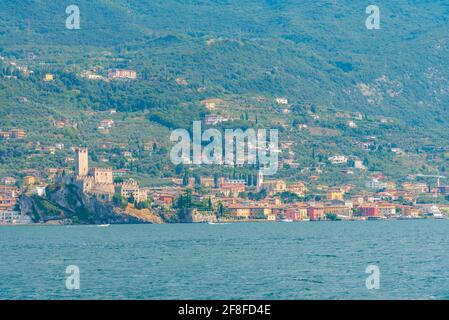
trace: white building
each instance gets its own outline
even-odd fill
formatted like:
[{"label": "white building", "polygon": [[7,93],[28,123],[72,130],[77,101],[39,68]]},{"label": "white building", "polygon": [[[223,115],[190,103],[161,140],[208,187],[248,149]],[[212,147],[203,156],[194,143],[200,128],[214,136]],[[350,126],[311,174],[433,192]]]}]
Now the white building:
[{"label": "white building", "polygon": [[353,121],[348,121],[348,126],[351,128],[357,128],[357,124]]},{"label": "white building", "polygon": [[366,168],[363,163],[363,161],[359,160],[354,160],[354,168],[359,169],[366,169]]},{"label": "white building", "polygon": [[55,146],[55,148],[59,150],[63,150],[64,148],[64,144],[62,143],[56,143]]},{"label": "white building", "polygon": [[379,180],[375,178],[372,178],[366,182],[365,185],[367,188],[376,190],[388,188],[388,184]]},{"label": "white building", "polygon": [[36,186],[34,190],[32,192],[37,195],[41,197],[45,197],[46,193],[46,189],[45,186]]},{"label": "white building", "polygon": [[4,210],[6,211],[0,211],[0,225],[11,224],[27,224],[32,223],[31,219],[30,217],[26,215],[22,215],[20,212],[16,211],[8,210]]},{"label": "white building", "polygon": [[208,114],[207,116],[206,114],[205,123],[207,125],[215,125],[223,122],[227,122],[228,120],[228,119],[223,117],[223,116],[216,114]]},{"label": "white building", "polygon": [[288,105],[288,99],[286,98],[282,98],[280,97],[275,99],[276,104],[281,105]]},{"label": "white building", "polygon": [[348,159],[347,157],[343,156],[331,156],[333,157],[329,157],[328,160],[333,164],[343,164],[347,163]]},{"label": "white building", "polygon": [[16,179],[12,177],[5,177],[1,179],[1,183],[4,185],[12,185],[16,184]]}]

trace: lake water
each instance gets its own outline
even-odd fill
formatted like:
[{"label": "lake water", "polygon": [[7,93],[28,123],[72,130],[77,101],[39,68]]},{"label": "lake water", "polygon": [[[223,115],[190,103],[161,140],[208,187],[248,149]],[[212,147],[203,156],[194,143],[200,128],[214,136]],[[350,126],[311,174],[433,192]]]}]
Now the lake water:
[{"label": "lake water", "polygon": [[[159,225],[116,225],[105,228],[90,226],[42,226],[0,227],[0,299],[391,299],[449,299],[449,220],[428,220],[422,221],[336,222],[310,223],[248,223],[224,225],[189,224]],[[80,268],[80,290],[66,290],[66,268],[71,264]],[[380,270],[380,289],[368,290],[365,283],[367,276],[365,270],[368,265],[377,265]]]}]

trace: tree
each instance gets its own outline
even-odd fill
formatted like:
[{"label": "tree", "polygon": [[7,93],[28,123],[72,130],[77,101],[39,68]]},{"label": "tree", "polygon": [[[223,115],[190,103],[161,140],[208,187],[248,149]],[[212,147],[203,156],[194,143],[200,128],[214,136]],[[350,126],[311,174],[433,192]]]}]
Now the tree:
[{"label": "tree", "polygon": [[295,193],[289,192],[283,192],[278,195],[280,196],[283,203],[293,203],[298,202],[302,199]]},{"label": "tree", "polygon": [[226,211],[222,203],[221,202],[218,204],[217,215],[219,217],[224,217],[226,215]]},{"label": "tree", "polygon": [[177,208],[180,209],[184,208],[185,204],[185,200],[183,195],[180,195],[178,198],[177,204]]},{"label": "tree", "polygon": [[201,186],[201,177],[197,174],[195,174],[194,177],[195,181],[195,185],[196,187]]},{"label": "tree", "polygon": [[186,193],[185,202],[185,208],[191,208],[192,202],[192,192],[189,188]]},{"label": "tree", "polygon": [[253,182],[253,177],[250,173],[250,175],[248,175],[247,180],[247,184],[248,186],[252,186]]},{"label": "tree", "polygon": [[114,183],[123,183],[124,181],[125,180],[121,177],[115,177],[114,179]]},{"label": "tree", "polygon": [[149,208],[149,202],[147,201],[142,201],[137,203],[136,202],[135,208],[141,210],[141,209],[145,209]]},{"label": "tree", "polygon": [[326,216],[326,218],[327,220],[336,221],[338,220],[338,216],[335,214],[331,213],[327,213]]},{"label": "tree", "polygon": [[187,186],[189,185],[190,177],[189,173],[186,171],[184,174],[183,179],[183,183],[182,181],[183,186]]},{"label": "tree", "polygon": [[219,175],[220,174],[216,173],[214,175],[214,187],[217,188],[219,187]]},{"label": "tree", "polygon": [[126,207],[127,203],[128,203],[126,199],[119,193],[115,193],[112,198],[112,201],[115,206],[118,206],[123,208]]},{"label": "tree", "polygon": [[208,199],[208,210],[211,211],[212,211],[213,207],[212,201],[210,196]]}]

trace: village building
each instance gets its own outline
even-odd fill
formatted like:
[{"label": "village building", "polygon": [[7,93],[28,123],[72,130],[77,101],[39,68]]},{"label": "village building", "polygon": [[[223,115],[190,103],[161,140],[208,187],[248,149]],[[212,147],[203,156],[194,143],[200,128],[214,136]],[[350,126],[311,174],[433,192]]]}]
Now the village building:
[{"label": "village building", "polygon": [[214,99],[208,99],[204,100],[201,102],[207,109],[212,110],[213,110],[222,105],[225,102],[221,99],[216,98]]},{"label": "village building", "polygon": [[304,196],[305,192],[307,192],[307,189],[304,183],[302,182],[294,182],[296,183],[292,183],[287,186],[287,191],[295,194],[300,197]]},{"label": "village building", "polygon": [[1,184],[6,185],[15,185],[17,181],[15,178],[11,177],[3,177],[1,180]]},{"label": "village building", "polygon": [[285,181],[281,180],[265,180],[262,185],[262,188],[266,190],[269,195],[273,195],[278,193],[282,193],[287,191],[287,185]]},{"label": "village building", "polygon": [[146,191],[141,189],[138,182],[132,179],[130,179],[124,182],[115,184],[115,193],[118,193],[123,197],[127,199],[134,199],[134,201],[138,202],[142,202],[147,200],[147,193]]},{"label": "village building", "polygon": [[120,178],[125,176],[126,175],[130,173],[130,169],[124,168],[122,169],[117,169],[112,171],[113,176],[114,178],[116,177],[120,177]]},{"label": "village building", "polygon": [[207,114],[204,121],[205,123],[205,125],[216,125],[228,121],[228,119],[220,115],[214,113],[212,114]]},{"label": "village building", "polygon": [[327,191],[327,200],[344,200],[344,193],[341,189],[337,188],[332,188]]},{"label": "village building", "polygon": [[362,160],[354,160],[354,165],[353,165],[355,169],[358,169],[362,170],[366,169],[365,165],[364,165]]},{"label": "village building", "polygon": [[379,207],[380,214],[381,216],[388,217],[396,217],[397,215],[397,211],[396,213],[397,206],[394,204],[386,202],[376,202],[378,209]]},{"label": "village building", "polygon": [[25,176],[23,179],[23,185],[25,186],[29,186],[34,185],[37,181],[35,177],[33,176]]},{"label": "village building", "polygon": [[417,194],[424,193],[426,193],[429,189],[428,185],[425,183],[418,183],[406,182],[402,184],[403,189],[410,192]]},{"label": "village building", "polygon": [[352,218],[353,213],[351,208],[342,203],[343,204],[326,204],[324,208],[324,212],[327,216],[327,214],[332,214],[336,216],[338,218],[343,220],[347,220]]},{"label": "village building", "polygon": [[16,128],[12,129],[11,129],[7,132],[9,132],[9,137],[12,138],[21,139],[25,138],[27,134],[25,130]]},{"label": "village building", "polygon": [[0,131],[0,139],[9,139],[10,137],[10,136],[9,132],[5,131]]},{"label": "village building", "polygon": [[284,214],[284,219],[295,221],[305,221],[309,220],[308,217],[308,205],[304,203],[298,203],[291,205],[287,206],[287,207]]},{"label": "village building", "polygon": [[101,128],[99,127],[106,129],[112,128],[114,125],[114,120],[110,119],[104,119],[100,121],[100,124],[98,128]]},{"label": "village building", "polygon": [[44,80],[45,82],[49,82],[54,80],[54,75],[49,73],[47,73],[46,75],[45,73]]},{"label": "village building", "polygon": [[214,195],[221,197],[225,197],[238,198],[241,193],[245,192],[245,186],[243,185],[226,185],[228,186],[223,186],[218,188],[214,188],[212,191]]},{"label": "village building", "polygon": [[0,210],[9,210],[15,207],[17,203],[17,199],[18,198],[5,195],[0,195]]},{"label": "village building", "polygon": [[325,217],[325,213],[324,206],[321,204],[311,204],[308,208],[307,214],[311,222],[312,221],[316,221],[323,220]]},{"label": "village building", "polygon": [[279,97],[275,99],[276,104],[279,105],[288,105],[288,100],[287,98]]},{"label": "village building", "polygon": [[385,189],[388,188],[388,184],[387,183],[382,181],[377,178],[371,177],[367,182],[366,180],[365,187],[367,188],[375,190]]},{"label": "village building", "polygon": [[449,193],[449,186],[440,186],[437,188],[439,193],[444,195],[448,195]]},{"label": "village building", "polygon": [[24,224],[28,224],[32,223],[32,221],[30,217],[26,215],[22,215],[21,212],[13,210],[1,210],[1,207],[0,209],[0,225],[5,225]]},{"label": "village building", "polygon": [[422,215],[422,211],[419,209],[412,206],[401,206],[401,217],[412,218],[417,218],[421,216]]},{"label": "village building", "polygon": [[358,216],[360,216],[370,218],[380,218],[381,216],[381,212],[376,204],[364,204],[362,205],[357,207],[356,210]]},{"label": "village building", "polygon": [[206,177],[201,177],[201,185],[206,188],[214,188],[215,186],[215,180],[214,178]]},{"label": "village building", "polygon": [[132,70],[120,69],[116,69],[114,70],[110,70],[108,73],[108,79],[112,80],[125,79],[133,80],[137,79],[137,75],[136,71]]},{"label": "village building", "polygon": [[335,156],[329,157],[328,160],[333,164],[346,164],[348,162],[348,158],[344,156],[337,155]]}]

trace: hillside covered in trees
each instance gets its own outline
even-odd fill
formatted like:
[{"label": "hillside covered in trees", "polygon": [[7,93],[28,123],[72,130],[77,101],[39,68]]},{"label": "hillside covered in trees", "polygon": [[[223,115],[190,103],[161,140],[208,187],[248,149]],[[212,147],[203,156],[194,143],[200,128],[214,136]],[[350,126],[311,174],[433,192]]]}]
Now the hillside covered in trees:
[{"label": "hillside covered in trees", "polygon": [[[91,148],[94,163],[104,158],[116,168],[129,168],[132,174],[147,177],[148,181],[179,173],[170,163],[168,157],[170,129],[191,127],[193,120],[202,120],[212,112],[231,118],[224,126],[243,128],[252,127],[277,128],[281,131],[280,143],[292,143],[291,148],[283,149],[282,157],[297,162],[302,170],[285,165],[279,176],[303,178],[316,174],[312,171],[320,162],[329,165],[322,177],[329,183],[339,180],[358,181],[370,172],[380,171],[397,180],[405,179],[408,174],[445,172],[449,165],[449,39],[447,35],[449,4],[439,1],[377,1],[381,14],[381,30],[368,30],[365,25],[366,5],[351,1],[238,0],[220,1],[175,0],[133,1],[118,0],[76,1],[80,9],[81,29],[72,31],[66,28],[66,7],[71,4],[59,1],[27,0],[20,1],[4,0],[1,5],[0,38],[0,131],[22,127],[28,134],[25,140],[7,140],[0,148],[0,172],[10,174],[29,168],[43,169],[50,166],[66,166],[71,144],[86,144]],[[349,177],[328,163],[329,156],[342,155],[363,161],[368,171]],[[82,75],[89,71],[105,78],[111,69],[129,69],[137,71],[136,81],[108,81],[88,79]],[[43,148],[62,142],[66,147],[52,155],[43,157],[36,150],[37,143]],[[116,126],[108,132],[98,132],[98,123],[105,118],[113,118]],[[124,144],[137,160],[129,163],[118,146]],[[208,110],[203,102],[208,99],[220,100],[216,110]],[[54,127],[56,121],[66,120],[71,124],[62,129]],[[275,103],[277,97],[288,98],[286,107]],[[100,144],[112,142],[111,150],[103,151]],[[54,74],[54,81],[43,81],[46,74]],[[144,145],[149,141],[155,145],[148,150]],[[115,115],[107,114],[110,109],[118,110]],[[198,168],[206,173],[210,168]]]}]

